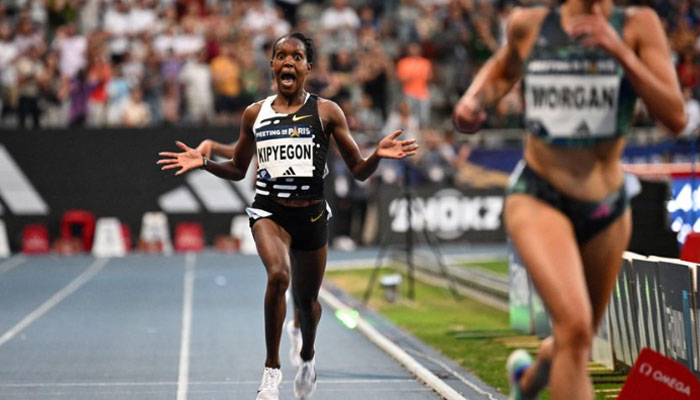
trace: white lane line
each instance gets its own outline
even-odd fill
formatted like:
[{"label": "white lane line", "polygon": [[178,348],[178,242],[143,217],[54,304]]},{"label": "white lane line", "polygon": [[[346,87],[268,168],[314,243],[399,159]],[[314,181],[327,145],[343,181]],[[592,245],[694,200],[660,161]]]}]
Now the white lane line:
[{"label": "white lane line", "polygon": [[[81,382],[49,383],[14,383],[0,384],[0,388],[40,388],[63,387],[118,387],[163,386],[172,386],[178,383],[173,381],[165,382]],[[415,382],[415,380],[403,378],[398,379],[394,378],[388,379],[324,379],[320,380],[324,385],[333,384],[349,384],[353,385],[362,384],[377,384],[382,385],[396,383],[404,383]],[[242,385],[259,385],[259,380],[251,381],[189,381],[187,386],[212,385],[235,386]],[[292,380],[285,381],[281,383],[292,383]]]},{"label": "white lane line", "polygon": [[26,257],[18,255],[18,256],[13,257],[2,263],[0,263],[0,275],[7,272],[16,267],[27,261]]},{"label": "white lane line", "polygon": [[194,280],[195,257],[195,253],[187,253],[186,258],[186,269],[184,279],[183,309],[181,335],[181,341],[178,380],[177,400],[187,400],[189,368],[189,358],[192,314],[192,304]]},{"label": "white lane line", "polygon": [[97,258],[90,266],[71,282],[66,286],[55,294],[0,337],[0,347],[7,342],[63,300],[81,287],[85,283],[97,274],[107,263],[110,260],[106,258]]},{"label": "white lane line", "polygon": [[473,390],[482,395],[487,396],[491,400],[497,400],[497,398],[491,393],[483,390],[476,384],[470,381],[456,371],[451,368],[445,363],[440,360],[425,354],[414,352],[412,352],[416,355],[426,359],[435,364],[440,366]]},{"label": "white lane line", "polygon": [[[356,329],[366,336],[367,338],[385,352],[395,359],[410,372],[426,385],[434,390],[446,400],[467,400],[463,396],[426,368],[401,348],[379,332],[362,318],[360,316]],[[319,296],[322,300],[331,306],[334,310],[341,309],[350,309],[346,305],[326,289],[320,288]]]}]

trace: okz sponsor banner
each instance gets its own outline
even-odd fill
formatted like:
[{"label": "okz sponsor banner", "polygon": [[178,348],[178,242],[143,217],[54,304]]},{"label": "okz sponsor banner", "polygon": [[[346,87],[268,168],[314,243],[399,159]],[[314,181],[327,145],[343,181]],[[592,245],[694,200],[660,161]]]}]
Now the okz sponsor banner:
[{"label": "okz sponsor banner", "polygon": [[[450,187],[417,187],[412,189],[410,225],[415,232],[426,229],[431,232],[442,242],[458,241],[479,242],[505,242],[505,236],[502,215],[504,193],[502,189],[457,189]],[[380,233],[389,237],[379,238],[387,243],[403,243],[409,227],[409,216],[408,201],[400,187],[385,185],[379,187]]]}]

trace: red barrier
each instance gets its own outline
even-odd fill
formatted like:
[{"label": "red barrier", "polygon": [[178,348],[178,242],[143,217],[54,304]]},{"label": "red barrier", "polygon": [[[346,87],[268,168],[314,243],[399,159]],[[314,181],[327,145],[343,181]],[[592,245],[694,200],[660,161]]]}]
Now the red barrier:
[{"label": "red barrier", "polygon": [[121,230],[124,241],[124,245],[127,252],[131,251],[133,246],[132,243],[131,236],[131,232],[129,226],[125,223],[121,223]]},{"label": "red barrier", "polygon": [[48,231],[47,227],[42,224],[31,224],[25,226],[23,230],[21,252],[27,254],[47,254],[50,250],[50,245]]},{"label": "red barrier", "polygon": [[644,348],[641,352],[629,374],[618,400],[690,400],[700,398],[700,381],[685,367],[679,363],[664,356],[648,348]]},{"label": "red barrier", "polygon": [[73,236],[72,231],[73,227],[77,226],[81,227],[82,251],[91,251],[95,227],[95,218],[92,212],[84,210],[69,210],[64,213],[61,220],[61,232],[60,237],[63,239],[68,239]]},{"label": "red barrier", "polygon": [[680,259],[686,261],[700,263],[700,232],[692,232],[687,235],[686,240],[681,250]]},{"label": "red barrier", "polygon": [[176,225],[174,241],[175,250],[179,252],[194,251],[202,251],[204,248],[203,228],[199,223],[189,222],[181,222]]}]

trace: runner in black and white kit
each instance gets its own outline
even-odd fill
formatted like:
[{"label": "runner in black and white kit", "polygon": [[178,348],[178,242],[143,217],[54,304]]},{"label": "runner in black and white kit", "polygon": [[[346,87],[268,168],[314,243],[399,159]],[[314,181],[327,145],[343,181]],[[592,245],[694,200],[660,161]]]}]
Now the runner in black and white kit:
[{"label": "runner in black and white kit", "polygon": [[264,374],[257,395],[258,400],[278,399],[281,379],[279,352],[280,338],[286,311],[285,293],[291,278],[293,297],[297,310],[303,343],[300,355],[302,360],[294,382],[295,397],[308,397],[315,391],[316,383],[314,343],[317,325],[321,316],[321,307],[317,299],[326,264],[328,207],[323,197],[323,176],[329,142],[333,138],[341,155],[355,178],[361,180],[367,179],[377,168],[381,158],[399,159],[414,155],[418,148],[414,140],[397,140],[400,130],[383,138],[369,158],[363,158],[356,143],[350,134],[345,116],[337,104],[304,91],[304,82],[312,66],[314,52],[311,41],[302,34],[293,33],[275,41],[270,65],[277,85],[277,94],[251,105],[244,111],[239,137],[232,159],[224,162],[214,162],[203,157],[202,153],[179,142],[180,153],[161,152],[163,169],[178,169],[176,176],[199,167],[225,179],[242,180],[253,156],[257,155],[258,165],[255,200],[247,211],[251,219],[251,227],[258,251],[267,272],[267,287],[265,295],[265,335],[267,351]]}]

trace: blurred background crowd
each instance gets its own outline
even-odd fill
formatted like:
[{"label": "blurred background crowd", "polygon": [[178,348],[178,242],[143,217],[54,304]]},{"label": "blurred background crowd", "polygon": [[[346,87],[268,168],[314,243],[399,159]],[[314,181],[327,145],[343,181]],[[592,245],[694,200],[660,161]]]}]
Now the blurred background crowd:
[{"label": "blurred background crowd", "polygon": [[[0,0],[0,126],[13,128],[52,127],[139,127],[173,125],[236,125],[245,106],[274,92],[268,67],[272,41],[291,31],[302,31],[314,39],[318,56],[312,74],[307,81],[308,90],[337,102],[345,112],[351,129],[359,142],[374,143],[380,137],[400,127],[404,129],[406,137],[418,138],[424,146],[417,163],[429,164],[419,178],[442,182],[453,169],[441,168],[442,164],[454,166],[468,158],[469,149],[455,145],[449,113],[480,67],[504,41],[505,24],[516,0],[324,0]],[[689,0],[655,0],[651,4],[663,19],[691,118],[688,135],[700,125],[700,66],[698,62],[700,23],[700,3]],[[486,125],[491,128],[520,128],[523,106],[518,85],[494,109]],[[640,108],[637,124],[653,124]]]},{"label": "blurred background crowd", "polygon": [[[453,107],[481,66],[503,44],[506,21],[514,6],[546,4],[546,0],[246,0],[0,0],[0,129],[15,130],[43,128],[133,128],[180,126],[196,129],[215,125],[232,126],[232,141],[242,112],[248,104],[274,93],[269,66],[271,45],[278,37],[297,30],[313,38],[316,49],[313,71],[307,80],[307,90],[337,102],[345,112],[350,128],[362,149],[370,149],[383,136],[401,127],[406,138],[417,138],[422,146],[418,156],[405,163],[385,161],[373,178],[365,182],[354,181],[338,156],[328,162],[335,178],[328,182],[338,200],[337,211],[338,230],[360,241],[362,227],[378,182],[393,183],[407,180],[413,184],[471,187],[505,187],[508,172],[488,169],[470,159],[474,144],[455,134],[450,116]],[[644,4],[653,7],[663,20],[690,119],[684,135],[694,137],[700,126],[700,39],[700,2],[688,0],[649,0]],[[519,84],[491,111],[485,128],[521,132],[523,107]],[[639,104],[635,126],[655,126]]]},{"label": "blurred background crowd", "polygon": [[[244,106],[272,92],[268,64],[271,41],[295,29],[315,38],[318,55],[307,89],[340,103],[354,132],[372,138],[401,125],[409,136],[422,137],[421,129],[429,126],[443,131],[445,117],[481,65],[504,41],[505,22],[516,0],[316,0],[0,0],[0,89],[2,105],[2,125],[19,127],[110,126],[140,127],[179,124],[235,124]],[[658,0],[651,4],[663,18],[679,76],[689,99],[700,97],[698,54],[700,26],[700,3],[689,0]],[[487,125],[497,128],[520,128],[522,105],[517,86],[497,107]]]}]

